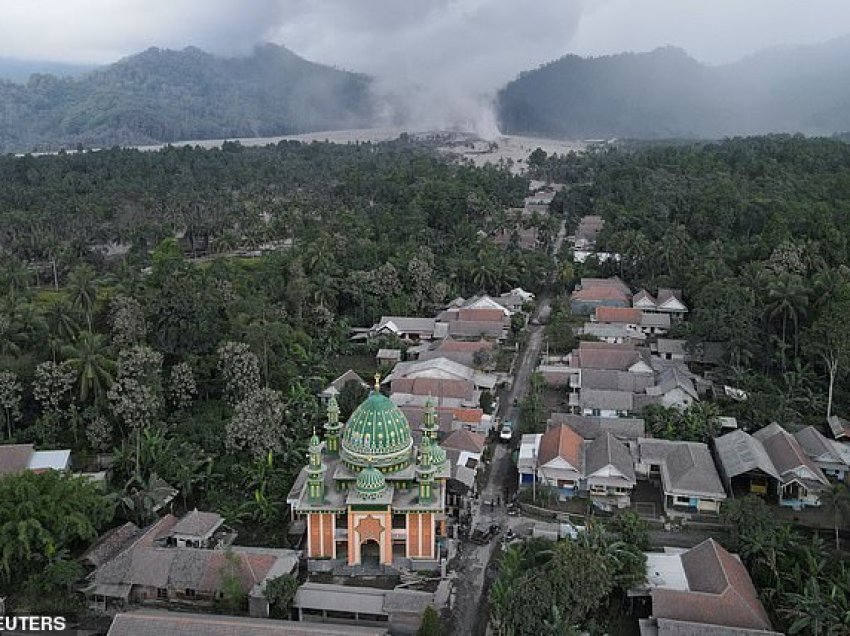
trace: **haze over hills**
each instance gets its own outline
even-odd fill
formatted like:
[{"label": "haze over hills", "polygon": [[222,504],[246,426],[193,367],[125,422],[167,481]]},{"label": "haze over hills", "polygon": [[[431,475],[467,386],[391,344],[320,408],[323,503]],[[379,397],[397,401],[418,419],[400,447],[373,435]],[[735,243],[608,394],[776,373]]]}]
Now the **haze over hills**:
[{"label": "haze over hills", "polygon": [[78,77],[95,69],[96,65],[73,64],[58,62],[0,57],[0,81],[6,80],[21,83],[26,83],[32,74],[48,74],[60,77]]},{"label": "haze over hills", "polygon": [[732,64],[711,67],[700,63],[679,48],[667,47],[645,53],[586,58],[570,55],[519,76],[498,92],[496,106],[502,131],[508,133],[574,138],[605,137],[658,138],[681,137],[716,137],[781,132],[827,135],[850,129],[850,36],[819,45],[767,50]]},{"label": "haze over hills", "polygon": [[373,109],[367,76],[308,62],[283,47],[269,44],[255,48],[249,57],[221,58],[191,47],[180,51],[153,48],[77,78],[58,78],[52,75],[33,75],[25,85],[0,81],[0,150],[17,152],[82,146],[99,147],[120,144],[140,144],[195,139],[281,135],[328,129],[361,127],[370,125]]}]

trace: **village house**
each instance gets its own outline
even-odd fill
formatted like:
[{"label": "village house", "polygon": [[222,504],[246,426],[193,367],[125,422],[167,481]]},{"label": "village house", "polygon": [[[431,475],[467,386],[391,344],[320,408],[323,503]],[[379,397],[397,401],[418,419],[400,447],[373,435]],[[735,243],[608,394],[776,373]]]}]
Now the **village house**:
[{"label": "village house", "polygon": [[594,440],[609,433],[621,441],[628,443],[645,436],[645,423],[643,419],[622,417],[614,418],[586,416],[557,412],[552,412],[547,422],[547,429],[561,425],[567,425],[575,431],[585,440]]},{"label": "village house", "polygon": [[381,636],[388,634],[388,620],[378,619],[379,626],[352,625],[346,621],[342,624],[325,623],[313,624],[306,622],[283,620],[273,620],[215,614],[202,614],[185,612],[145,609],[117,613],[111,624],[106,636],[150,636],[154,635],[171,636],[264,636]]},{"label": "village house", "polygon": [[0,446],[0,476],[14,474],[26,471],[39,473],[51,470],[66,472],[70,470],[71,458],[71,450],[63,450],[36,451],[33,444],[9,444]]},{"label": "village house", "polygon": [[368,388],[368,384],[354,371],[350,369],[331,382],[328,386],[324,388],[320,394],[321,403],[326,404],[331,397],[338,398],[342,390],[347,383],[351,381],[355,382],[364,388]]},{"label": "village house", "polygon": [[663,553],[646,552],[646,583],[628,592],[631,599],[647,599],[649,617],[639,619],[640,636],[779,636],[779,632],[772,631],[772,625],[746,569],[737,556],[730,553],[713,539],[709,538],[691,549],[665,548]]},{"label": "village house", "polygon": [[582,335],[591,336],[602,342],[613,344],[628,344],[639,345],[644,344],[646,340],[646,336],[641,330],[621,324],[602,323],[594,322],[587,322],[581,329]]},{"label": "village house", "polygon": [[450,434],[439,443],[445,451],[452,470],[451,476],[447,484],[447,512],[455,513],[467,496],[475,493],[475,478],[482,466],[481,461],[486,443],[486,439],[483,435],[463,429],[458,429]]},{"label": "village house", "polygon": [[519,487],[551,488],[562,501],[579,496],[588,497],[594,504],[606,509],[624,507],[630,505],[630,494],[635,484],[635,477],[633,461],[628,447],[609,432],[602,433],[594,439],[586,441],[568,425],[554,425],[542,434],[527,434],[522,436],[518,461]]},{"label": "village house", "polygon": [[806,454],[824,474],[839,481],[845,481],[850,474],[850,447],[825,437],[814,426],[809,426],[794,433],[794,436]]},{"label": "village house", "polygon": [[726,500],[727,496],[708,447],[702,443],[644,438],[638,441],[638,460],[635,466],[638,477],[647,479],[659,485],[663,494],[664,511],[671,516],[718,515],[721,503]]},{"label": "village house", "polygon": [[421,340],[430,340],[444,338],[447,334],[446,327],[439,327],[435,318],[391,316],[383,316],[376,324],[366,329],[355,329],[354,339],[377,338],[383,336],[394,336],[404,341],[417,342]]},{"label": "village house", "polygon": [[570,307],[573,314],[578,315],[590,315],[599,307],[605,306],[626,308],[630,306],[631,293],[627,286],[617,277],[607,279],[583,278],[570,297]]},{"label": "village house", "polygon": [[778,496],[780,476],[761,442],[742,430],[735,430],[712,440],[718,470],[729,494],[734,497],[753,494],[776,501]]},{"label": "village house", "polygon": [[685,362],[687,354],[685,349],[686,341],[679,339],[672,339],[658,338],[655,342],[650,345],[650,349],[651,353],[661,359],[669,361]]},{"label": "village house", "polygon": [[224,595],[223,582],[228,572],[233,573],[242,590],[248,597],[252,613],[259,616],[268,616],[268,605],[263,595],[266,581],[296,570],[299,554],[291,550],[237,546],[232,544],[233,532],[224,526],[222,518],[218,514],[193,511],[179,519],[168,513],[143,531],[129,524],[103,536],[81,559],[95,567],[83,591],[92,609],[103,612],[139,603],[167,604],[174,603],[208,606]]},{"label": "village house", "polygon": [[308,581],[299,587],[292,603],[302,624],[319,623],[332,629],[335,622],[353,626],[386,627],[391,634],[414,635],[421,624],[423,613],[428,606],[434,604],[434,593],[405,589],[386,590],[375,587],[354,586]]},{"label": "village house", "polygon": [[761,443],[771,460],[780,478],[778,497],[778,504],[800,510],[804,507],[820,505],[819,494],[829,486],[829,482],[821,470],[807,455],[795,436],[784,429],[776,422],[753,433],[753,437]]},{"label": "village house", "polygon": [[425,360],[411,361],[398,363],[390,374],[384,378],[383,383],[391,385],[391,398],[397,406],[422,405],[431,396],[440,406],[476,408],[480,406],[481,395],[484,390],[493,393],[499,379],[497,375],[484,373],[441,357]]},{"label": "village house", "polygon": [[640,405],[644,406],[651,403],[658,404],[667,408],[676,408],[682,411],[695,402],[699,401],[699,392],[694,382],[695,377],[684,364],[659,364],[654,359],[652,367],[656,370],[655,385],[646,388],[645,393],[649,398]]},{"label": "village house", "polygon": [[495,356],[495,345],[493,341],[482,339],[467,341],[456,340],[450,337],[441,341],[434,346],[426,348],[420,351],[415,359],[423,361],[438,358],[444,358],[456,363],[475,369],[484,369],[492,367]]},{"label": "village house", "polygon": [[665,335],[669,332],[671,325],[670,314],[656,313],[641,311],[641,315],[639,325],[639,329],[647,336],[661,336]]},{"label": "village house", "polygon": [[376,355],[376,361],[379,367],[391,367],[401,361],[402,356],[402,352],[400,349],[390,348],[380,348]]},{"label": "village house", "polygon": [[637,292],[632,299],[632,306],[649,313],[664,313],[669,315],[674,322],[680,322],[689,311],[683,300],[682,294],[681,290],[661,288],[655,297],[643,289]]}]

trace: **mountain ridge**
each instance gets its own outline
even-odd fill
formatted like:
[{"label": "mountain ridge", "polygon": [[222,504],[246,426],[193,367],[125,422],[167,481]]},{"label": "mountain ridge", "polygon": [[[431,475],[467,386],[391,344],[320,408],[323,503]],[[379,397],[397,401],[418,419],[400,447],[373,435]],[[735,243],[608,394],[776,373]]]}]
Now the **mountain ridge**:
[{"label": "mountain ridge", "polygon": [[255,47],[250,56],[220,57],[191,46],[179,51],[152,47],[76,78],[63,78],[35,73],[24,85],[0,81],[0,150],[5,152],[40,151],[82,146],[139,145],[191,139],[268,136],[300,133],[326,129],[359,127],[372,122],[373,107],[368,76],[309,62],[280,45],[268,44]]}]

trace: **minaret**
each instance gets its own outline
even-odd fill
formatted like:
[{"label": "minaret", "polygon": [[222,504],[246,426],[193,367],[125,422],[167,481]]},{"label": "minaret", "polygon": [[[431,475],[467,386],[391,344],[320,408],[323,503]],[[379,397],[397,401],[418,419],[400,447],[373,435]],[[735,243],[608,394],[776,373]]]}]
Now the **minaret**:
[{"label": "minaret", "polygon": [[435,471],[431,461],[431,447],[432,443],[429,437],[423,436],[420,445],[419,451],[419,456],[416,468],[416,472],[418,476],[419,490],[419,501],[423,503],[430,503],[432,500],[432,489]]},{"label": "minaret", "polygon": [[421,428],[423,435],[423,441],[427,436],[432,442],[436,442],[438,437],[439,425],[436,409],[432,398],[430,394],[425,403],[422,423],[420,428]]},{"label": "minaret", "polygon": [[308,481],[308,499],[311,504],[320,504],[324,502],[324,476],[327,469],[322,460],[322,443],[315,431],[309,441],[308,452],[309,462],[307,467]]},{"label": "minaret", "polygon": [[326,448],[329,453],[335,455],[339,453],[339,438],[342,427],[339,421],[339,406],[334,396],[331,396],[327,406],[327,421],[324,426],[326,442]]}]

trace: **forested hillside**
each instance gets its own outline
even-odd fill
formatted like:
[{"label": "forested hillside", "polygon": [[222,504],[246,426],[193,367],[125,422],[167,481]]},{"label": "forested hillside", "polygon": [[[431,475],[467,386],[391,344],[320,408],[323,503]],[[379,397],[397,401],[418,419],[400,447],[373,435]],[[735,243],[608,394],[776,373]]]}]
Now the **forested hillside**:
[{"label": "forested hillside", "polygon": [[669,47],[642,54],[629,53],[590,59],[569,55],[520,76],[501,90],[496,101],[502,132],[568,138],[663,138],[684,137],[709,138],[783,132],[825,135],[850,130],[850,87],[846,80],[850,67],[850,37],[820,45],[766,51],[732,64],[711,67],[700,63],[680,49]]},{"label": "forested hillside", "polygon": [[282,47],[266,44],[245,57],[219,58],[195,48],[176,51],[153,48],[78,78],[58,78],[51,75],[33,75],[26,84],[0,83],[0,152],[19,152],[62,148],[110,146],[116,144],[146,144],[179,140],[280,135],[318,130],[363,127],[371,122],[372,108],[367,77],[308,62]]}]

